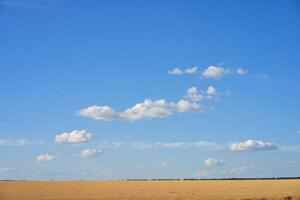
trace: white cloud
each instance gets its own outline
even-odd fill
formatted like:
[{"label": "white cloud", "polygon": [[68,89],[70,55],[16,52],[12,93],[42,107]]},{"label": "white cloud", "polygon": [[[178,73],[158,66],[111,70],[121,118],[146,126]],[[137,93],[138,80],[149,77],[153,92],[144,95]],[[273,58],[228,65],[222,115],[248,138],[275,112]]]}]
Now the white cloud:
[{"label": "white cloud", "polygon": [[174,75],[190,74],[195,74],[197,72],[198,68],[199,67],[195,67],[184,69],[186,70],[181,70],[181,69],[177,67],[175,68],[170,71],[168,71],[169,74]]},{"label": "white cloud", "polygon": [[240,75],[245,75],[249,72],[248,71],[242,68],[238,68],[236,71],[237,74]]},{"label": "white cloud", "polygon": [[223,146],[217,143],[213,143],[205,141],[198,141],[194,142],[156,142],[152,143],[136,142],[130,142],[129,145],[130,146],[133,148],[140,149],[154,149],[159,148],[172,149],[176,149],[195,148],[200,148],[210,150],[218,150],[223,148]]},{"label": "white cloud", "polygon": [[222,165],[223,163],[223,161],[222,160],[218,160],[213,158],[209,158],[205,160],[204,161],[205,166],[213,166]]},{"label": "white cloud", "polygon": [[222,144],[205,141],[184,142],[151,142],[153,143],[145,142],[124,141],[109,142],[111,141],[98,141],[100,142],[96,142],[97,146],[102,149],[119,148],[129,148],[145,150],[154,149],[176,149],[195,148],[199,148],[205,150],[218,150],[225,149],[227,145],[222,145]]},{"label": "white cloud", "polygon": [[37,161],[42,162],[49,162],[57,160],[57,156],[55,155],[46,154],[43,154],[39,155],[36,159]]},{"label": "white cloud", "polygon": [[170,71],[168,71],[169,74],[174,75],[180,75],[184,73],[182,70],[177,67],[175,68]]},{"label": "white cloud", "polygon": [[202,72],[202,77],[206,78],[215,79],[220,79],[221,77],[226,75],[229,74],[229,70],[222,67],[219,67],[217,66],[212,65],[210,66]]},{"label": "white cloud", "polygon": [[205,99],[205,96],[199,92],[197,88],[196,87],[192,87],[188,89],[187,92],[187,93],[186,97],[192,101],[200,101]]},{"label": "white cloud", "polygon": [[18,146],[33,145],[41,145],[46,143],[42,141],[32,140],[26,140],[22,139],[14,140],[4,139],[0,139],[0,147],[1,145],[6,146]]},{"label": "white cloud", "polygon": [[236,143],[233,143],[229,145],[229,149],[232,151],[250,151],[267,150],[274,150],[278,149],[278,146],[275,144],[267,142],[260,141],[254,140],[249,140],[245,141]]},{"label": "white cloud", "polygon": [[91,149],[85,149],[87,150],[83,150],[80,154],[81,157],[97,157],[103,155],[105,155],[105,152],[103,150]]},{"label": "white cloud", "polygon": [[207,89],[207,94],[210,95],[214,95],[218,92],[217,91],[213,86],[209,86]]},{"label": "white cloud", "polygon": [[155,118],[160,118],[167,117],[171,115],[175,112],[186,112],[201,111],[201,105],[184,100],[181,100],[176,103],[170,102],[166,102],[166,100],[162,99],[154,101],[150,99],[145,99],[144,102],[136,104],[136,105],[121,112],[118,112],[111,108],[107,106],[98,106],[94,105],[83,109],[78,112],[78,115],[91,118],[96,120],[107,121],[119,120],[124,121],[134,121],[146,118],[148,119]]},{"label": "white cloud", "polygon": [[207,92],[201,91],[199,91],[196,87],[192,87],[187,90],[187,95],[185,97],[190,100],[194,102],[210,99],[213,99],[213,96],[217,94],[217,90],[212,86],[209,86],[206,91]]},{"label": "white cloud", "polygon": [[185,70],[185,73],[189,74],[193,74],[197,72],[198,67],[191,67],[193,68],[189,68]]},{"label": "white cloud", "polygon": [[85,130],[74,130],[71,132],[66,132],[55,136],[54,141],[57,143],[65,143],[69,144],[78,143],[83,143],[88,141],[92,138],[92,134],[88,132]]}]

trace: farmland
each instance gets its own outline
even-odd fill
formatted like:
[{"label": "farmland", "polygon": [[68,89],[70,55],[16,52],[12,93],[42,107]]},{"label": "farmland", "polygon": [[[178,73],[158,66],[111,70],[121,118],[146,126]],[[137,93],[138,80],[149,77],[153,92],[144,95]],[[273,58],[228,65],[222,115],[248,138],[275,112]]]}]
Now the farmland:
[{"label": "farmland", "polygon": [[146,200],[169,200],[173,199],[180,200],[203,200],[230,199],[256,200],[279,199],[290,200],[288,199],[300,200],[300,180],[200,180],[196,181],[4,181],[0,182],[0,199],[3,200],[119,200],[137,200],[141,199]]}]

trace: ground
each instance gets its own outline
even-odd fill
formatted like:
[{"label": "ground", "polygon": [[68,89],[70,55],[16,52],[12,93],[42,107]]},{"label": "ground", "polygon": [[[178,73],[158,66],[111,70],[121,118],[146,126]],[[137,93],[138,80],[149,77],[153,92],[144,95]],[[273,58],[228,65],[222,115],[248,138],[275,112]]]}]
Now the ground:
[{"label": "ground", "polygon": [[269,200],[283,199],[287,200],[291,199],[296,200],[300,200],[300,180],[224,180],[210,181],[205,181],[23,181],[4,181],[0,182],[0,200],[120,200],[171,200],[216,200],[220,199],[241,200]]}]

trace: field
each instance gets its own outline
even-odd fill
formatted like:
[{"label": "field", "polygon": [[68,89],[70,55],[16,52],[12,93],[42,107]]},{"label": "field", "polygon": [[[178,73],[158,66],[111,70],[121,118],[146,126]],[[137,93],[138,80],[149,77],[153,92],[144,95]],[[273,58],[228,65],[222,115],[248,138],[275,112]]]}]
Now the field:
[{"label": "field", "polygon": [[220,181],[56,181],[51,182],[33,181],[28,181],[24,182],[18,181],[4,181],[0,182],[0,200],[103,200],[115,200],[119,199],[124,200],[159,200],[209,200],[228,199],[247,200],[288,199],[300,200],[300,180],[236,180],[232,181],[226,180]]}]

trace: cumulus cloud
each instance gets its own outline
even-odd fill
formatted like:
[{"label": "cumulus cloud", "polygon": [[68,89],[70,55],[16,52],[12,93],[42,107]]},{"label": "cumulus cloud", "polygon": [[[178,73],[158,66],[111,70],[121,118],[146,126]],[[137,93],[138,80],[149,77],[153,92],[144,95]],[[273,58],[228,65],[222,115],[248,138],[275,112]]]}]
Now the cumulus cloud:
[{"label": "cumulus cloud", "polygon": [[242,68],[238,68],[236,71],[237,74],[240,75],[245,75],[249,72],[248,71]]},{"label": "cumulus cloud", "polygon": [[191,67],[193,68],[189,68],[185,70],[185,73],[189,74],[193,74],[197,72],[198,67]]},{"label": "cumulus cloud", "polygon": [[166,102],[166,100],[162,99],[157,100],[153,101],[150,99],[145,99],[144,102],[136,104],[136,105],[121,112],[116,112],[113,108],[106,106],[98,106],[94,105],[83,109],[78,112],[78,115],[85,117],[91,118],[96,120],[107,121],[119,120],[124,121],[134,121],[146,118],[148,119],[155,118],[160,118],[167,117],[171,115],[175,112],[187,112],[200,111],[202,107],[199,104],[190,102],[185,100],[181,100],[175,103],[173,102]]},{"label": "cumulus cloud", "polygon": [[217,91],[213,86],[209,86],[207,89],[207,94],[210,95],[214,95],[218,92]]},{"label": "cumulus cloud", "polygon": [[222,67],[212,65],[210,66],[202,72],[202,77],[212,79],[219,79],[224,76],[228,74],[229,74],[229,70]]},{"label": "cumulus cloud", "polygon": [[103,150],[91,149],[85,149],[87,150],[83,150],[80,154],[81,157],[97,157],[103,155],[105,155],[105,152]]},{"label": "cumulus cloud", "polygon": [[245,141],[236,143],[233,143],[229,145],[229,149],[232,151],[251,151],[268,150],[274,150],[278,149],[278,146],[275,144],[267,142],[260,141],[254,140],[249,140]]},{"label": "cumulus cloud", "polygon": [[70,144],[79,143],[83,143],[88,141],[92,138],[92,134],[85,130],[74,130],[70,132],[66,132],[55,136],[54,141],[57,143],[65,143]]},{"label": "cumulus cloud", "polygon": [[174,75],[190,74],[193,74],[197,72],[198,67],[194,67],[185,69],[186,70],[181,70],[181,69],[177,67],[175,68],[170,71],[168,71],[169,74]]},{"label": "cumulus cloud", "polygon": [[185,97],[190,100],[194,102],[201,101],[207,99],[212,99],[214,95],[218,94],[217,93],[217,91],[213,86],[209,86],[206,91],[207,92],[201,91],[199,91],[196,87],[192,87],[187,90],[187,95]]},{"label": "cumulus cloud", "polygon": [[55,155],[46,154],[43,154],[39,155],[36,159],[37,161],[42,162],[49,162],[57,160],[57,156]]},{"label": "cumulus cloud", "polygon": [[209,158],[205,160],[204,161],[204,165],[207,166],[213,166],[222,165],[223,163],[223,161],[222,160],[218,160],[213,158]]},{"label": "cumulus cloud", "polygon": [[177,67],[175,68],[170,71],[168,71],[169,74],[174,75],[180,75],[184,73],[182,70]]}]

